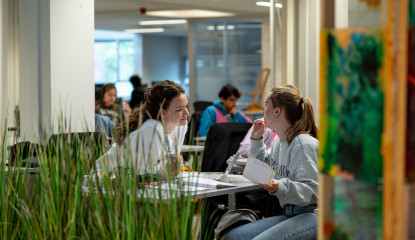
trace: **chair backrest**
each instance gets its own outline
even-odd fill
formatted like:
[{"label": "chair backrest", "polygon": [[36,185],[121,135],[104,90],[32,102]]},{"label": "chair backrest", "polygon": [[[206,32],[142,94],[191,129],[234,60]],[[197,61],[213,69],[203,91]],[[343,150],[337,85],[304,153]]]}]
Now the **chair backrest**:
[{"label": "chair backrest", "polygon": [[195,101],[193,104],[194,108],[194,112],[199,111],[203,112],[205,109],[213,104],[213,102],[207,101]]},{"label": "chair backrest", "polygon": [[191,116],[188,123],[188,130],[186,134],[185,140],[185,144],[187,144],[191,145],[195,144],[195,137],[199,136],[199,130],[200,122],[203,112],[197,111],[199,112],[194,112]]},{"label": "chair backrest", "polygon": [[[69,133],[53,134],[50,138],[47,144],[46,149],[47,153],[49,153],[53,156],[59,156],[59,160],[60,158],[67,159],[68,157],[77,161],[80,156],[85,156],[86,155],[91,164],[98,158],[105,153],[105,151],[109,148],[109,144],[104,133],[102,132],[77,132],[75,133]],[[64,148],[70,150],[69,152],[63,152]],[[71,156],[63,156],[69,153]]]},{"label": "chair backrest", "polygon": [[223,172],[226,168],[226,160],[231,156],[236,153],[239,147],[241,142],[249,130],[253,123],[225,122],[227,123],[216,123],[211,126],[207,136],[203,158],[202,168],[202,172]]},{"label": "chair backrest", "polygon": [[[11,165],[15,165],[17,161],[32,157],[38,157],[43,148],[43,146],[39,144],[26,141],[27,142],[21,142],[17,143],[10,147],[10,153],[9,164]],[[26,167],[28,166],[24,166],[22,167]]]}]

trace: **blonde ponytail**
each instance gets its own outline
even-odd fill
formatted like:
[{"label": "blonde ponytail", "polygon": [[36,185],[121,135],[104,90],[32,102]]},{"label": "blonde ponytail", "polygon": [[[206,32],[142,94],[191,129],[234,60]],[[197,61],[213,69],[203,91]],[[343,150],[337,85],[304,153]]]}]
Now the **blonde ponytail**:
[{"label": "blonde ponytail", "polygon": [[311,101],[307,98],[303,98],[297,88],[291,85],[286,85],[278,87],[272,89],[272,93],[270,97],[274,107],[283,107],[285,110],[287,121],[293,125],[287,131],[287,140],[289,145],[292,142],[294,138],[300,134],[309,134],[315,138],[317,138],[318,134],[318,129],[315,123],[313,109]]}]

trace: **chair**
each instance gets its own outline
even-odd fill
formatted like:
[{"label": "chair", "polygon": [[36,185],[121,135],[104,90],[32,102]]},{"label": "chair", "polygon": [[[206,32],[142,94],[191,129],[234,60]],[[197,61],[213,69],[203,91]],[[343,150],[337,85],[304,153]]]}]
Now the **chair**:
[{"label": "chair", "polygon": [[108,140],[103,132],[77,132],[75,133],[67,133],[53,134],[50,138],[47,144],[46,148],[46,152],[52,156],[56,157],[59,159],[64,159],[66,160],[73,159],[75,164],[78,159],[87,158],[89,165],[92,165],[94,161],[104,154],[107,149],[108,151],[109,145]]},{"label": "chair", "polygon": [[196,101],[193,103],[194,109],[195,112],[199,111],[203,113],[203,112],[205,109],[213,104],[213,102],[207,101]]},{"label": "chair", "polygon": [[195,112],[192,114],[188,123],[188,130],[185,139],[185,144],[194,145],[195,143],[195,137],[199,136],[199,128],[203,112],[197,111],[199,112]]},{"label": "chair", "polygon": [[218,123],[212,124],[208,133],[205,145],[205,149],[203,157],[202,168],[202,172],[221,172],[225,170],[227,165],[226,160],[231,156],[236,153],[240,145],[240,143],[243,139],[252,125],[252,123],[227,122],[225,123]]},{"label": "chair", "polygon": [[[38,167],[38,165],[37,161],[30,161],[35,159],[32,158],[36,158],[41,154],[39,153],[43,150],[43,146],[39,144],[26,141],[27,142],[20,142],[15,144],[10,147],[10,156],[8,164],[12,166],[21,163],[18,161],[22,161],[22,167]],[[27,159],[30,158],[32,159]]]}]

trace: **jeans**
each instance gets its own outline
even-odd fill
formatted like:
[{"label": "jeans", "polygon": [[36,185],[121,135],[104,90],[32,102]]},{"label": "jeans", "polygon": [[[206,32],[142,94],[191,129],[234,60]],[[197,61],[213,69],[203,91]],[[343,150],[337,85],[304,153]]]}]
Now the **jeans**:
[{"label": "jeans", "polygon": [[[287,217],[284,215],[271,217],[263,219],[247,224],[241,226],[230,231],[226,236],[226,240],[249,240],[253,239],[257,240],[264,239],[288,239],[297,240],[317,239],[317,215],[310,210],[316,208],[311,206],[302,208],[297,206],[292,207],[288,206],[288,210],[286,206]],[[303,212],[299,209],[305,210]]]}]

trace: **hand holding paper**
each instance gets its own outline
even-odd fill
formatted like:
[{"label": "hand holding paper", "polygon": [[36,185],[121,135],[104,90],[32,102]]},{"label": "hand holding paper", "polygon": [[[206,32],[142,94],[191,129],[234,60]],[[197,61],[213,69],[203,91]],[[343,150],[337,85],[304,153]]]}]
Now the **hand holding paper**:
[{"label": "hand holding paper", "polygon": [[278,190],[279,184],[278,180],[274,179],[272,179],[269,185],[263,184],[259,184],[260,187],[266,190],[271,194],[275,193]]},{"label": "hand holding paper", "polygon": [[255,183],[262,184],[270,185],[270,183],[274,175],[274,170],[266,163],[260,160],[256,159],[252,157],[249,157],[243,173],[243,176],[251,181]]}]

